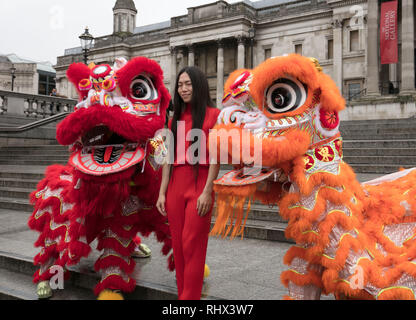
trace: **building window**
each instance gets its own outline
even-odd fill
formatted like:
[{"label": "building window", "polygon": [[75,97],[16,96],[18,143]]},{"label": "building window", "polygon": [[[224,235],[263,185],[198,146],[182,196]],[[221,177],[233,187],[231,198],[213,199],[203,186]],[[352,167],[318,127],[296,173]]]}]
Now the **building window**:
[{"label": "building window", "polygon": [[359,43],[359,31],[357,30],[353,30],[351,31],[350,32],[350,52],[357,51],[359,51],[360,48]]},{"label": "building window", "polygon": [[52,89],[56,87],[55,78],[56,75],[55,74],[43,73],[39,73],[39,77],[38,94],[45,95],[49,95],[52,91]]},{"label": "building window", "polygon": [[348,100],[356,99],[360,97],[361,89],[361,83],[357,82],[347,83]]},{"label": "building window", "polygon": [[334,46],[333,39],[328,39],[327,44],[327,59],[329,60],[333,59],[333,52]]},{"label": "building window", "polygon": [[265,49],[264,52],[265,60],[269,59],[270,57],[271,59],[271,50],[272,52],[271,48],[267,48],[269,49]]},{"label": "building window", "polygon": [[298,55],[302,55],[302,44],[295,44],[295,53],[300,54]]}]

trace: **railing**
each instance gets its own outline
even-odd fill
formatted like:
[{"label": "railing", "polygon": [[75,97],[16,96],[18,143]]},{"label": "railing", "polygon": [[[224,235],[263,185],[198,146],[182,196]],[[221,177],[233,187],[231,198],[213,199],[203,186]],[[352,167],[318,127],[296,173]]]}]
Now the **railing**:
[{"label": "railing", "polygon": [[352,95],[348,95],[347,99],[348,101],[352,101],[352,100],[361,98],[362,96],[366,94],[367,90],[367,88],[364,88],[364,89]]},{"label": "railing", "polygon": [[27,131],[38,128],[53,122],[60,120],[64,118],[69,114],[71,113],[68,112],[62,112],[64,113],[57,114],[47,118],[31,123],[18,127],[0,127],[0,133],[6,134],[15,133],[19,133]]},{"label": "railing", "polygon": [[76,100],[51,96],[35,95],[0,90],[0,115],[6,114],[17,115],[37,118],[39,117],[46,118],[60,113],[71,112],[77,103]]}]

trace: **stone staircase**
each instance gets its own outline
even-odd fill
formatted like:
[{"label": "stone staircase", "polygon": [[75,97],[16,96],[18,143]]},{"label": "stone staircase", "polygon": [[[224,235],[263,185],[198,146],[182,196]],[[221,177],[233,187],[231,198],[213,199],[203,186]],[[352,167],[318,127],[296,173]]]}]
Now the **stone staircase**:
[{"label": "stone staircase", "polygon": [[378,120],[348,121],[342,122],[340,130],[344,140],[344,161],[351,165],[356,173],[385,175],[397,171],[400,167],[407,168],[416,166],[416,118],[410,118],[408,119]]},{"label": "stone staircase", "polygon": [[[369,180],[378,176],[396,171],[401,167],[407,168],[416,166],[416,119],[401,119],[403,120],[361,121],[344,122],[340,128],[344,139],[344,158],[355,170],[360,181]],[[28,196],[36,187],[39,180],[43,178],[43,173],[47,165],[55,163],[66,164],[68,157],[68,148],[55,144],[40,144],[34,143],[24,146],[20,145],[0,147],[0,231],[3,224],[13,223],[13,217],[20,217],[21,221],[26,221],[33,209],[28,200]],[[284,236],[284,230],[287,224],[278,214],[278,208],[254,203],[247,222],[244,236],[247,241],[263,241],[261,245],[266,247],[272,244],[282,248],[286,248],[291,244]],[[33,249],[20,257],[18,253],[11,253],[1,246],[2,241],[0,236],[0,299],[16,298],[21,299],[36,299],[33,295],[33,285],[28,288],[22,285],[21,291],[15,292],[8,279],[13,278],[17,282],[30,279],[30,275],[34,270],[30,257],[33,253]],[[93,298],[88,290],[93,286],[92,282],[96,280],[91,274],[80,269],[74,270],[75,280],[69,284],[69,288],[64,295],[58,295],[57,299],[70,299],[78,297]],[[175,299],[175,290],[170,287],[165,287],[144,282],[138,284],[138,288],[132,296],[133,298],[166,299]],[[27,231],[25,236],[31,244],[35,236],[31,231]],[[9,244],[15,247],[24,246],[18,241]],[[27,228],[25,223],[21,222],[19,232]],[[236,240],[230,243],[241,245],[245,242]],[[2,292],[2,287],[8,287],[8,293]],[[150,239],[146,244],[157,246]],[[218,250],[222,250],[222,244],[218,244]],[[224,167],[220,174],[227,172]],[[212,296],[207,296],[208,299],[216,299]],[[151,259],[163,259],[157,256]],[[54,130],[53,125],[47,130]],[[3,215],[8,218],[1,219]]]}]

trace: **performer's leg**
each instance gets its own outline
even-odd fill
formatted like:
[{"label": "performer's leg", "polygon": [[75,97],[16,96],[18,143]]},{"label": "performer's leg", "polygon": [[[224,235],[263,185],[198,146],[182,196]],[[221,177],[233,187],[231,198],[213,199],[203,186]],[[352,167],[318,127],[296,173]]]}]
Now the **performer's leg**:
[{"label": "performer's leg", "polygon": [[[197,201],[204,188],[208,171],[209,170],[202,169],[199,173],[197,186],[194,190],[192,197],[189,198],[186,204],[185,215],[185,222],[182,235],[183,250],[184,256],[184,288],[182,294],[179,298],[182,300],[200,300],[203,283],[206,255],[211,219],[212,208],[205,216],[200,217],[197,212]],[[214,195],[212,195],[213,199],[214,201]]]},{"label": "performer's leg", "polygon": [[187,188],[186,184],[183,184],[184,180],[178,178],[178,171],[183,171],[182,167],[178,168],[174,168],[173,171],[171,182],[168,189],[166,199],[166,206],[165,208],[167,213],[172,240],[172,244],[175,268],[178,293],[178,298],[182,294],[184,277],[184,262],[182,242],[182,232],[184,224],[185,212],[184,192]]},{"label": "performer's leg", "polygon": [[[65,268],[66,254],[65,242],[64,238],[67,233],[67,227],[70,223],[58,224],[54,223],[51,218],[50,222],[44,226],[44,228],[35,244],[36,247],[41,247],[41,251],[34,257],[34,265],[39,266],[39,270],[34,274],[33,282],[38,284],[37,289],[37,294],[40,299],[48,298],[52,296],[52,290],[49,284],[50,279],[55,276],[56,272],[60,270],[64,271],[64,279],[68,278],[69,274]],[[58,267],[59,269],[54,269]]]},{"label": "performer's leg", "polygon": [[196,209],[196,201],[190,201],[188,203],[185,215],[186,216],[183,234],[184,271],[184,288],[182,294],[179,298],[182,300],[199,300],[200,298],[203,284],[204,270],[205,264],[209,230],[210,231],[211,211],[203,217],[198,216]]},{"label": "performer's leg", "polygon": [[98,245],[97,249],[103,251],[102,255],[97,259],[95,266],[95,270],[101,274],[101,282],[95,287],[94,291],[97,296],[105,289],[112,290],[120,290],[124,292],[132,292],[134,289],[137,282],[130,276],[134,270],[135,263],[131,256],[135,246],[133,239],[135,233],[134,232],[131,237],[120,236],[120,232],[116,232],[120,227],[129,229],[133,232],[134,230],[129,226],[116,226],[117,220],[119,219],[111,219],[115,227],[107,227],[98,237]]},{"label": "performer's leg", "polygon": [[[318,280],[321,276],[323,271],[323,267],[319,265],[311,265],[306,261],[300,258],[294,258],[290,265],[290,269],[282,273],[282,276],[287,279],[287,284],[289,295],[284,297],[287,300],[319,300],[321,296],[321,287],[317,285]],[[295,282],[303,283],[301,285],[295,283]]]}]

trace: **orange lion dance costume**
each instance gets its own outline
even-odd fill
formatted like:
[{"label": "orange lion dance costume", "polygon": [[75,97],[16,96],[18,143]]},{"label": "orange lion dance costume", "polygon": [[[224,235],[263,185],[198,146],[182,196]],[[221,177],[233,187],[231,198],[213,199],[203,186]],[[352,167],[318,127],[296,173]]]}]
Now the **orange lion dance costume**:
[{"label": "orange lion dance costume", "polygon": [[[231,74],[225,86],[224,108],[214,132],[210,133],[210,146],[216,143],[217,152],[228,155],[228,161],[240,166],[214,183],[218,197],[216,222],[211,234],[233,237],[242,234],[251,202],[255,200],[278,205],[282,216],[289,221],[285,236],[295,240],[296,244],[288,250],[283,261],[290,268],[281,274],[281,280],[290,292],[286,299],[319,299],[322,294],[334,294],[337,299],[415,299],[416,281],[416,169],[405,170],[362,184],[358,182],[352,169],[342,159],[342,139],[339,132],[339,113],[345,106],[345,102],[335,84],[322,70],[316,60],[293,54],[269,59],[252,70],[238,70]],[[255,149],[257,145],[263,145],[259,153]],[[243,206],[247,201],[247,209],[246,213]],[[248,132],[248,139],[243,138]]]},{"label": "orange lion dance costume", "polygon": [[[46,282],[46,287],[54,273],[50,272],[52,267],[59,266],[63,268],[76,264],[91,252],[90,243],[95,239],[99,240],[97,249],[103,252],[95,264],[95,270],[101,274],[101,280],[93,291],[102,299],[122,299],[121,294],[112,291],[132,292],[135,288],[136,281],[131,277],[135,264],[131,256],[137,241],[135,237],[138,232],[145,236],[154,232],[158,240],[163,243],[162,252],[165,256],[171,251],[171,239],[166,219],[159,214],[154,206],[157,198],[160,182],[159,158],[164,151],[163,142],[154,136],[164,125],[166,112],[170,96],[163,83],[163,72],[155,61],[142,57],[137,57],[128,62],[124,59],[117,59],[113,68],[108,65],[99,65],[91,68],[81,63],[72,64],[67,71],[68,78],[78,89],[80,101],[73,112],[57,126],[57,139],[60,144],[72,146],[68,166],[54,165],[47,168],[44,180],[39,183],[36,191],[31,194],[31,200],[35,207],[28,223],[31,229],[38,231],[40,235],[34,245],[42,250],[33,260],[40,268],[34,275],[34,283]],[[169,258],[169,269],[174,269],[172,254]],[[43,292],[45,298],[51,295]]]}]

